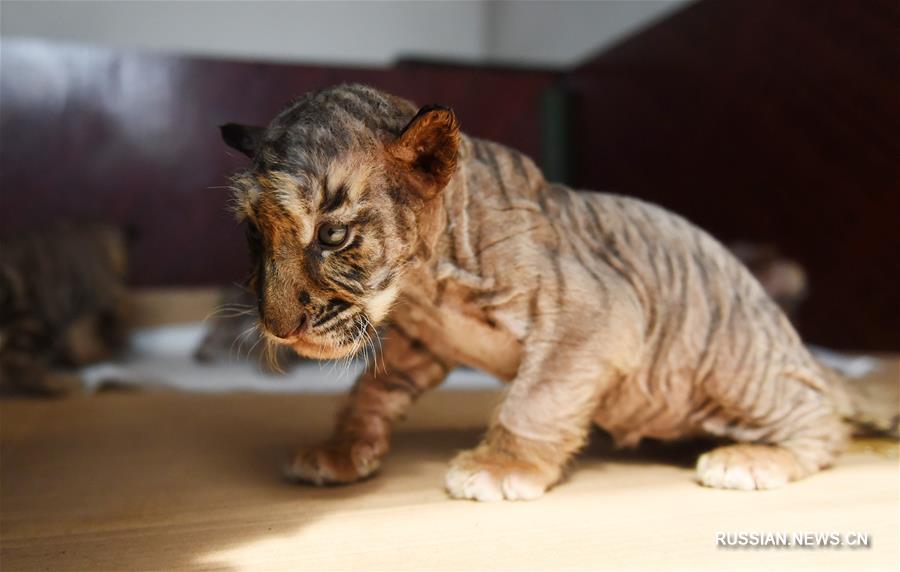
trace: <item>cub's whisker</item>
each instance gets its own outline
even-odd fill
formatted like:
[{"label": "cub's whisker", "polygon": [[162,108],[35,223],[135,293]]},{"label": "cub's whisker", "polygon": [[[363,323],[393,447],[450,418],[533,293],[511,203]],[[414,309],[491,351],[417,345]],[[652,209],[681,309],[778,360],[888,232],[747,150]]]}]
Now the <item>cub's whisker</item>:
[{"label": "cub's whisker", "polygon": [[[240,359],[242,349],[248,338],[255,333],[259,333],[259,323],[254,323],[243,331],[233,340],[230,348],[229,349],[229,358],[232,359],[236,358]],[[235,344],[237,344],[237,349],[235,353]]]},{"label": "cub's whisker", "polygon": [[266,339],[265,352],[265,356],[268,368],[273,371],[279,374],[284,374],[285,372],[280,361],[278,353],[278,348],[279,346],[269,339]]}]

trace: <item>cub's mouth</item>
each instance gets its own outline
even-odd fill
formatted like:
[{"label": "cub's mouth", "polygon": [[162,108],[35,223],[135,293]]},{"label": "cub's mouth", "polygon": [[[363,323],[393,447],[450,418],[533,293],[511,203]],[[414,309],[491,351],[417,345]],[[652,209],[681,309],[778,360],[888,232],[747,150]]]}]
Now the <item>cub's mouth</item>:
[{"label": "cub's mouth", "polygon": [[266,334],[266,338],[275,344],[289,346],[298,354],[304,357],[315,359],[338,359],[352,356],[373,344],[377,334],[374,326],[365,313],[360,312],[346,320],[342,320],[340,324],[333,324],[323,328],[312,328],[293,333],[290,337],[280,337],[272,333],[261,323],[261,327]]},{"label": "cub's mouth", "polygon": [[355,351],[352,345],[339,346],[335,345],[319,343],[300,338],[292,340],[288,344],[295,352],[302,356],[315,359],[336,359],[353,356],[358,350],[358,347]]}]

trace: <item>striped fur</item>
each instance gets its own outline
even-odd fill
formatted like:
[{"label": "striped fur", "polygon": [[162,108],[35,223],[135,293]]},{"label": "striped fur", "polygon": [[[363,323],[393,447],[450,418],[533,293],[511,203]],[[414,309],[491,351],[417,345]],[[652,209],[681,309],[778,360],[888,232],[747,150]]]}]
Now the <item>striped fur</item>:
[{"label": "striped fur", "polygon": [[124,344],[127,311],[124,283],[127,255],[124,237],[117,229],[96,225],[61,226],[39,233],[25,233],[0,240],[0,392],[47,396],[57,396],[81,390],[83,384],[73,371],[75,367],[107,358]]},{"label": "striped fur", "polygon": [[[358,349],[364,328],[390,318],[382,355],[358,381],[339,418],[334,436],[327,444],[300,452],[287,470],[294,478],[317,483],[350,482],[372,473],[387,450],[391,426],[422,392],[439,384],[456,364],[475,365],[511,383],[484,443],[452,461],[446,484],[451,496],[483,500],[535,498],[557,482],[567,461],[582,446],[593,423],[611,432],[621,445],[636,445],[644,436],[667,440],[708,434],[746,443],[713,450],[698,462],[698,478],[705,485],[729,488],[771,488],[812,473],[833,462],[847,435],[841,416],[849,411],[841,385],[811,358],[787,319],[742,264],[709,235],[673,213],[629,197],[576,191],[547,182],[530,159],[504,146],[459,134],[450,111],[427,109],[417,115],[412,104],[363,86],[342,86],[302,97],[273,121],[254,155],[252,168],[237,178],[237,210],[258,228],[257,282],[263,324],[268,331],[290,331],[301,312],[310,315],[313,326],[289,341],[298,352],[315,357],[337,357]],[[346,251],[322,253],[315,243],[315,230],[322,220],[350,221],[354,237]]]}]

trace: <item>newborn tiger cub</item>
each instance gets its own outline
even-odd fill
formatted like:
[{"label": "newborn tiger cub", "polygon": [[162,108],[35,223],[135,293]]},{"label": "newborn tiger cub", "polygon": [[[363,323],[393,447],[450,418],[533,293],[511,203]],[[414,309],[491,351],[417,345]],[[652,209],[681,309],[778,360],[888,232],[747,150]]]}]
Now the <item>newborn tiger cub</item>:
[{"label": "newborn tiger cub", "polygon": [[224,140],[253,159],[248,170],[234,177],[236,212],[247,224],[261,327],[268,339],[312,358],[342,358],[360,350],[383,322],[383,350],[356,382],[337,419],[333,437],[320,446],[299,451],[286,469],[291,478],[317,484],[349,483],[372,475],[388,450],[392,426],[423,392],[435,387],[459,364],[481,368],[510,385],[482,443],[452,459],[444,482],[451,497],[482,500],[535,499],[560,480],[566,464],[583,445],[594,423],[628,447],[647,437],[670,440],[709,434],[736,442],[701,456],[697,464],[697,477],[704,486],[735,489],[771,489],[812,474],[832,463],[848,438],[844,419],[858,413],[842,381],[815,362],[786,318],[748,271],[716,240],[681,217],[650,204],[623,196],[573,190],[548,182],[530,159],[510,148],[461,134],[454,112],[438,105],[418,109],[409,101],[360,85],[345,85],[301,96],[265,127],[222,126]]}]

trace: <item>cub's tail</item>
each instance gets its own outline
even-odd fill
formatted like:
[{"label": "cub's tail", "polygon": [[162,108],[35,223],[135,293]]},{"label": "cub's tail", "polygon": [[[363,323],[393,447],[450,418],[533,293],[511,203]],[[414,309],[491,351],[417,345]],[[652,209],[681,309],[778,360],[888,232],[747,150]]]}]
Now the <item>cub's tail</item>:
[{"label": "cub's tail", "polygon": [[856,429],[856,435],[884,435],[900,440],[900,360],[865,357],[851,357],[816,348],[810,348],[838,391],[841,402],[841,413]]}]

